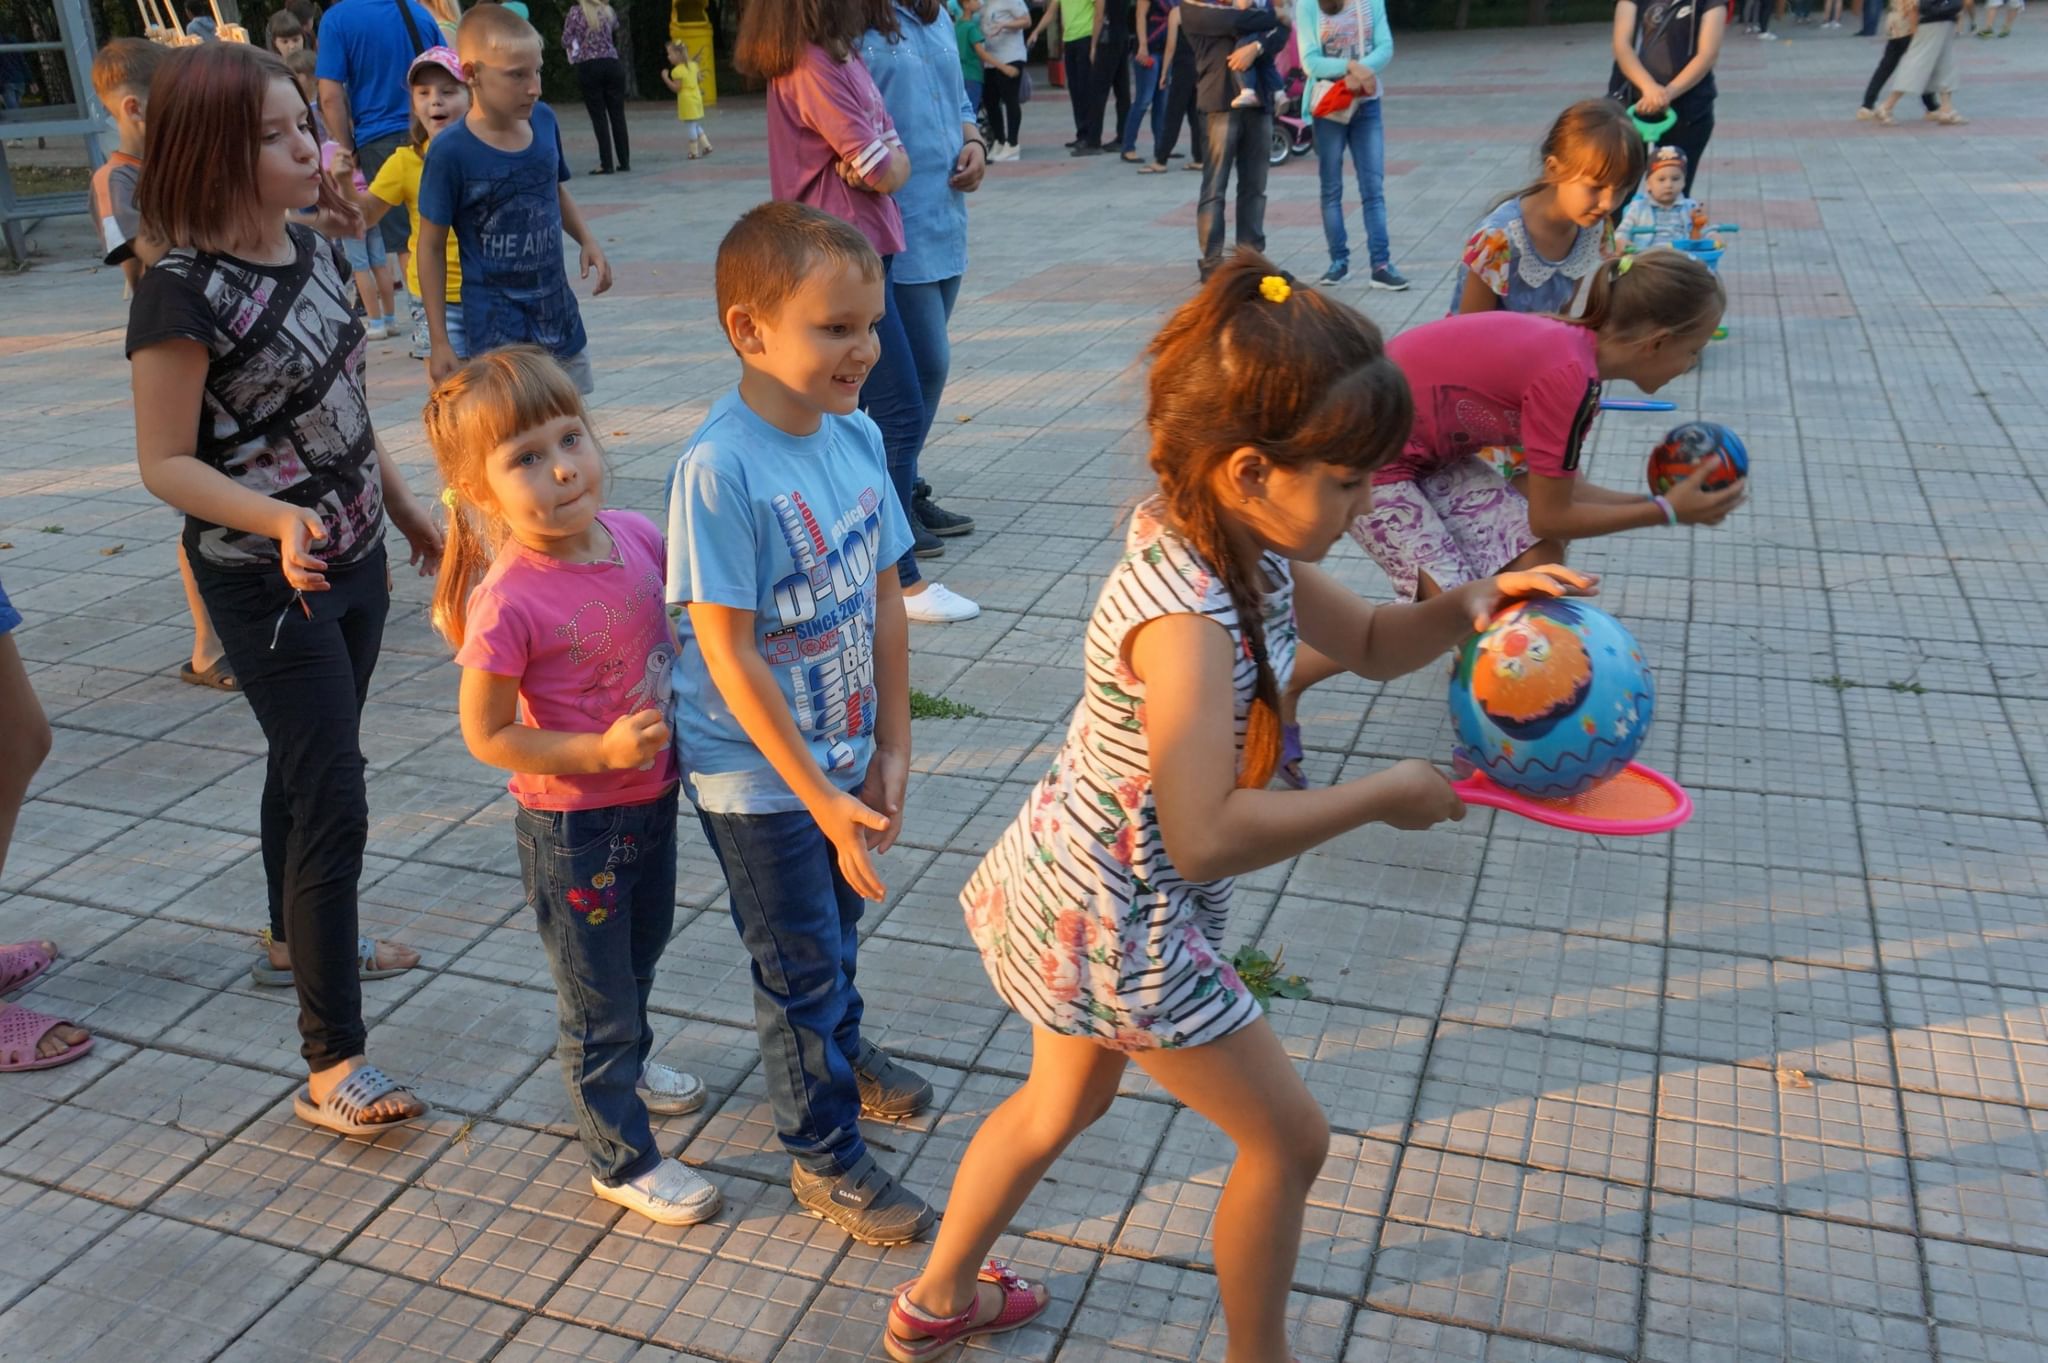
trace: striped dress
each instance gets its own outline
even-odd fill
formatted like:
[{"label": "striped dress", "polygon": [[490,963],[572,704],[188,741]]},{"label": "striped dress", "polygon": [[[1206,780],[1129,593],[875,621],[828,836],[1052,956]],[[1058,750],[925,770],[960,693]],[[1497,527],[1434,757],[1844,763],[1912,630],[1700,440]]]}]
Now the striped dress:
[{"label": "striped dress", "polygon": [[[1258,1018],[1260,1006],[1220,952],[1233,881],[1189,882],[1168,859],[1155,812],[1145,720],[1145,686],[1127,666],[1124,649],[1131,632],[1149,620],[1176,614],[1204,614],[1228,630],[1235,648],[1234,719],[1240,757],[1257,675],[1227,590],[1195,550],[1165,525],[1157,498],[1135,511],[1121,559],[1107,580],[1091,617],[1085,640],[1085,690],[1054,766],[1034,788],[1024,809],[979,866],[961,895],[967,924],[999,995],[1033,1024],[1128,1051],[1212,1043]],[[1293,667],[1297,641],[1290,564],[1276,555],[1266,555],[1265,625],[1269,662],[1283,689]]]}]

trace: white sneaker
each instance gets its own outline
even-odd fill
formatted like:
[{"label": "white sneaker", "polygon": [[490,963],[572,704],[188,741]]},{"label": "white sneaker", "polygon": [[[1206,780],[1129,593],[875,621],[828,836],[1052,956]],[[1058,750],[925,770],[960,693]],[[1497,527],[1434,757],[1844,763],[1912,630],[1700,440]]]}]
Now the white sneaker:
[{"label": "white sneaker", "polygon": [[903,597],[906,614],[909,620],[924,623],[949,623],[966,621],[977,617],[981,613],[978,604],[948,589],[941,583],[931,582],[924,591]]},{"label": "white sneaker", "polygon": [[670,1157],[643,1176],[615,1186],[606,1186],[593,1175],[591,1182],[594,1193],[662,1225],[681,1226],[698,1224],[717,1214],[722,1205],[722,1196],[717,1188],[678,1160]]},{"label": "white sneaker", "polygon": [[704,1104],[706,1096],[705,1086],[697,1076],[650,1060],[644,1067],[635,1090],[651,1114],[666,1116],[687,1114],[695,1111]]},{"label": "white sneaker", "polygon": [[1768,41],[1777,41],[1780,35],[1766,31],[1758,34],[1759,40]]},{"label": "white sneaker", "polygon": [[1007,143],[1004,147],[1001,159],[1007,162],[1015,162],[1021,158],[1021,145],[1013,143]]}]

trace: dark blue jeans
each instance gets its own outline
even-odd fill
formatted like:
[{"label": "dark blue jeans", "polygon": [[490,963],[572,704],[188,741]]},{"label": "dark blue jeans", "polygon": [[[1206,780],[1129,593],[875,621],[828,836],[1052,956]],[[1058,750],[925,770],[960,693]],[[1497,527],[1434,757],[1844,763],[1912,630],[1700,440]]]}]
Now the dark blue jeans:
[{"label": "dark blue jeans", "polygon": [[948,279],[920,284],[893,283],[891,305],[899,313],[916,372],[923,409],[918,441],[920,452],[933,427],[950,370],[949,320],[959,293],[960,275]]},{"label": "dark blue jeans", "polygon": [[1122,130],[1121,151],[1127,155],[1135,150],[1140,129],[1149,110],[1155,155],[1162,144],[1162,133],[1167,102],[1166,94],[1160,88],[1160,77],[1164,68],[1156,54],[1150,65],[1134,61],[1136,77],[1134,97]]},{"label": "dark blue jeans", "polygon": [[1205,281],[1224,256],[1224,201],[1234,171],[1237,177],[1234,246],[1265,250],[1264,217],[1267,193],[1272,115],[1266,108],[1246,108],[1205,113],[1207,130],[1203,180],[1196,212],[1201,275]]},{"label": "dark blue jeans", "polygon": [[1322,223],[1332,265],[1349,263],[1349,250],[1343,211],[1343,161],[1348,150],[1358,182],[1371,267],[1375,269],[1392,264],[1383,187],[1385,158],[1380,99],[1355,101],[1348,123],[1316,118],[1312,126],[1320,180]]},{"label": "dark blue jeans", "polygon": [[798,1163],[816,1174],[838,1175],[859,1161],[866,1149],[857,1124],[861,1105],[854,1070],[864,1005],[855,984],[858,924],[865,904],[839,873],[835,851],[807,811],[765,814],[717,814],[699,810],[699,818],[728,882],[732,918],[752,959],[756,1023],[767,1090],[780,1139]]},{"label": "dark blue jeans", "polygon": [[654,1044],[647,1010],[655,969],[673,928],[678,794],[674,791],[645,804],[567,811],[518,809],[515,824],[522,878],[558,991],[558,1056],[588,1162],[599,1181],[612,1186],[647,1173],[663,1159],[636,1087]]},{"label": "dark blue jeans", "polygon": [[[906,520],[912,516],[911,503],[924,432],[929,426],[917,366],[893,289],[893,257],[885,257],[885,314],[878,331],[880,353],[863,386],[858,406],[874,420],[882,435],[891,482]],[[900,584],[906,588],[922,579],[914,554],[907,551],[897,563]]]}]

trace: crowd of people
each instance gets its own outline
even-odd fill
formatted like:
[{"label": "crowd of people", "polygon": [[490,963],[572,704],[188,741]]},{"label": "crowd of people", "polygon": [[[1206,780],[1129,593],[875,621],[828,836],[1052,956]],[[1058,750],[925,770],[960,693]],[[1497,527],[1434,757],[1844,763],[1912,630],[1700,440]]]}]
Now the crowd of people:
[{"label": "crowd of people", "polygon": [[[747,6],[734,61],[765,84],[771,198],[730,225],[716,251],[716,317],[739,373],[678,452],[665,507],[609,505],[604,452],[585,405],[602,368],[563,254],[601,295],[614,269],[577,208],[556,115],[539,98],[543,39],[513,4],[450,12],[399,0],[400,25],[363,0],[279,12],[262,46],[112,41],[93,70],[121,142],[94,189],[107,250],[134,291],[127,328],[141,482],[175,512],[195,639],[185,678],[243,694],[268,745],[259,819],[269,918],[254,979],[296,991],[306,1077],[293,1099],[303,1122],[354,1137],[424,1117],[426,1099],[370,1063],[360,985],[416,967],[417,952],[360,935],[356,893],[370,824],[359,729],[392,595],[387,525],[434,588],[433,618],[462,672],[450,703],[474,757],[509,774],[516,863],[559,992],[559,1060],[596,1195],[667,1225],[703,1221],[722,1204],[717,1186],[655,1138],[648,1118],[702,1105],[702,1080],[656,1061],[648,995],[673,923],[678,819],[686,796],[726,878],[734,928],[751,959],[761,1068],[797,1203],[874,1245],[923,1239],[938,1218],[867,1146],[858,1119],[909,1120],[932,1102],[932,1085],[864,1032],[857,927],[906,816],[911,624],[946,625],[979,609],[923,572],[974,520],[940,505],[919,461],[950,372],[949,322],[967,264],[968,201],[992,162],[1016,157],[1024,43],[1059,25],[1079,156],[1113,153],[1160,174],[1194,113],[1199,287],[1149,345],[1152,495],[1139,506],[1086,629],[1082,695],[1059,756],[960,891],[965,924],[999,995],[1032,1026],[1030,1077],[986,1119],[963,1156],[929,1262],[893,1300],[885,1348],[910,1361],[1036,1317],[1048,1296],[988,1253],[1062,1149],[1108,1109],[1133,1062],[1237,1145],[1213,1238],[1233,1357],[1286,1358],[1286,1297],[1328,1126],[1250,989],[1220,952],[1233,880],[1370,821],[1419,830],[1464,814],[1448,778],[1419,758],[1320,789],[1303,772],[1298,695],[1340,671],[1387,678],[1431,665],[1506,600],[1596,591],[1562,561],[1580,538],[1722,522],[1747,494],[1695,475],[1660,496],[1602,487],[1578,475],[1604,383],[1656,391],[1695,365],[1727,301],[1716,274],[1668,242],[1698,220],[1692,185],[1710,141],[1724,8],[1618,0],[1609,93],[1570,104],[1546,128],[1530,182],[1507,189],[1469,230],[1443,316],[1387,341],[1365,316],[1263,256],[1266,147],[1284,63],[1300,67],[1318,153],[1330,286],[1350,273],[1341,189],[1348,157],[1363,206],[1370,284],[1405,289],[1388,244],[1381,95],[1393,45],[1383,0],[1298,0],[1294,6],[1052,0],[1037,20],[1016,0],[797,0]],[[400,292],[415,298],[439,493],[419,496],[379,440],[364,387],[365,341],[397,318]],[[562,33],[597,135],[599,174],[631,172],[613,10],[579,0]],[[9,633],[21,618],[0,594],[0,725],[30,738],[0,768],[0,859],[49,732]],[[68,1064],[94,1043],[67,1020],[0,1005],[0,1071]],[[1369,605],[1314,565],[1348,534],[1384,569],[1393,601]],[[673,44],[667,72],[690,155],[707,154],[694,50]],[[0,994],[51,968],[54,942],[0,947]],[[1637,121],[1672,114],[1654,150]]]}]

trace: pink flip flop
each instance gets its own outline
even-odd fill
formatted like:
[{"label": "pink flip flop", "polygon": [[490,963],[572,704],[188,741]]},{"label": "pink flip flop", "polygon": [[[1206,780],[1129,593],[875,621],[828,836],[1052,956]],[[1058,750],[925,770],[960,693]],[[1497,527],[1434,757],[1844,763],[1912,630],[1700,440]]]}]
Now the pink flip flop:
[{"label": "pink flip flop", "polygon": [[1005,1296],[1002,1307],[994,1318],[978,1324],[971,1323],[975,1310],[973,1303],[959,1315],[944,1318],[929,1316],[909,1302],[907,1294],[914,1282],[899,1288],[891,1304],[890,1325],[917,1332],[917,1338],[903,1338],[893,1329],[885,1329],[885,1350],[896,1363],[922,1363],[973,1337],[1016,1329],[1038,1317],[1050,1304],[1049,1297],[1041,1299],[1031,1284],[1023,1280],[1001,1260],[989,1259],[976,1279],[998,1286]]},{"label": "pink flip flop", "polygon": [[45,972],[55,960],[55,953],[39,942],[26,942],[0,946],[0,994],[10,993],[19,989]]},{"label": "pink flip flop", "polygon": [[92,1049],[94,1042],[90,1036],[55,1056],[38,1057],[37,1048],[42,1038],[55,1026],[76,1024],[15,1005],[0,1005],[0,1073],[33,1071],[61,1066],[81,1058]]}]

